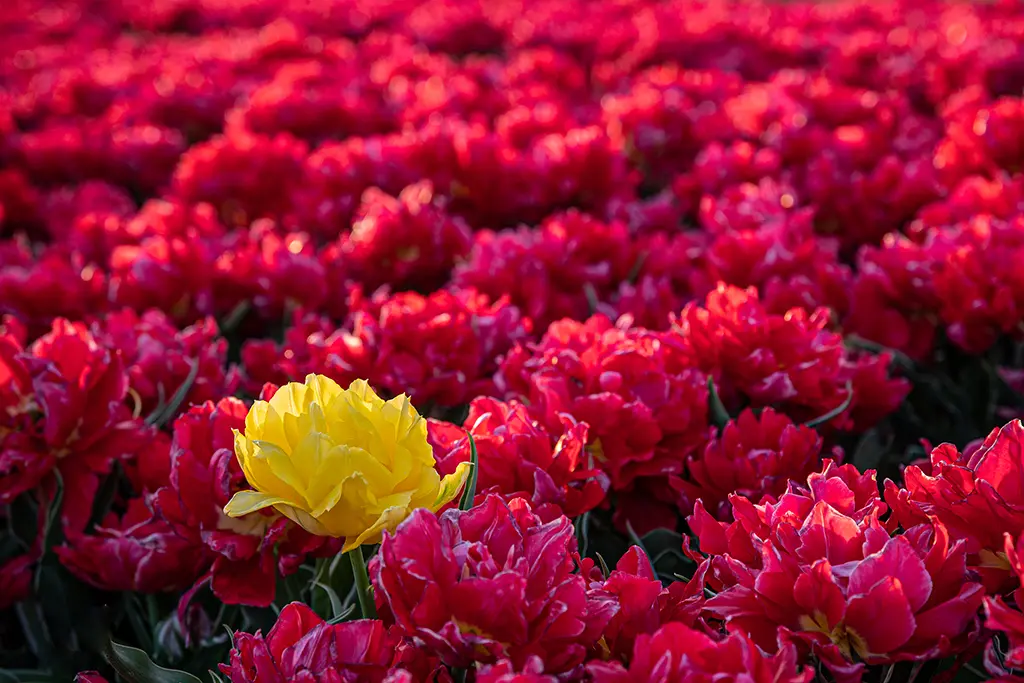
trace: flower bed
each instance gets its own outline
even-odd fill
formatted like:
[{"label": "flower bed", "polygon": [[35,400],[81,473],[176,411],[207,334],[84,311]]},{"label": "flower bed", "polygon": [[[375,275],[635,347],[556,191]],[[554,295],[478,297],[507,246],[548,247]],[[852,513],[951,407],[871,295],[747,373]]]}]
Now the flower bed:
[{"label": "flower bed", "polygon": [[47,683],[568,683],[1024,681],[1024,141],[1024,8],[1013,0],[957,4],[927,0],[792,2],[528,0],[7,0],[0,11],[0,681]]}]

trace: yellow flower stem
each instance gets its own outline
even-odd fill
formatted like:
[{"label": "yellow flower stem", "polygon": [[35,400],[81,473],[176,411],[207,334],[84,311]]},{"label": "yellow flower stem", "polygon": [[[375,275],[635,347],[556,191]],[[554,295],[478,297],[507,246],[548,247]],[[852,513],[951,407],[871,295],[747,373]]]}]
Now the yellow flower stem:
[{"label": "yellow flower stem", "polygon": [[361,546],[347,552],[351,563],[362,619],[376,619],[377,617],[372,591]]}]

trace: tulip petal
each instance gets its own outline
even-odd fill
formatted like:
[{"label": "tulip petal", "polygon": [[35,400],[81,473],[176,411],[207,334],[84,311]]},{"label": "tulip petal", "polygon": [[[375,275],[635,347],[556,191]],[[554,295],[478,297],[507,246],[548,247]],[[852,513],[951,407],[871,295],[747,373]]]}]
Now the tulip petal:
[{"label": "tulip petal", "polygon": [[866,658],[883,655],[896,650],[907,642],[913,635],[917,624],[906,597],[904,587],[898,578],[887,577],[874,585],[868,593],[851,598],[848,603],[845,622],[855,649],[861,657]]},{"label": "tulip petal", "polygon": [[393,531],[408,515],[410,511],[403,507],[390,507],[385,510],[371,526],[354,538],[346,538],[342,552],[347,552],[362,545],[375,543],[379,541],[384,531]]},{"label": "tulip petal", "polygon": [[312,398],[315,403],[322,407],[327,405],[333,401],[342,394],[343,390],[334,380],[324,375],[311,374],[306,377],[305,383],[312,393]]},{"label": "tulip petal", "polygon": [[442,480],[436,497],[430,509],[435,512],[441,507],[455,499],[461,492],[469,476],[472,464],[468,462],[462,462],[457,467],[454,473],[446,476]]},{"label": "tulip petal", "polygon": [[224,507],[224,513],[230,517],[239,517],[279,504],[288,503],[287,499],[268,495],[252,490],[237,491]]},{"label": "tulip petal", "polygon": [[322,523],[305,511],[295,507],[287,502],[283,502],[275,504],[275,509],[293,522],[301,527],[313,535],[332,537],[334,536]]},{"label": "tulip petal", "polygon": [[872,554],[859,563],[850,576],[848,590],[849,596],[867,594],[876,585],[889,577],[899,578],[911,610],[915,612],[925,605],[932,591],[932,580],[923,561],[906,538],[900,536],[890,539],[881,552]]}]

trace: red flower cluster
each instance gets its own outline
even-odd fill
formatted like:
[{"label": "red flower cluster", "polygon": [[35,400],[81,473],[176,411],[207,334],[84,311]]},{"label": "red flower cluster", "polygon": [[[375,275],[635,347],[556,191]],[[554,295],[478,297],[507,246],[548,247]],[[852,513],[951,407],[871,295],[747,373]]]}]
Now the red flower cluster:
[{"label": "red flower cluster", "polygon": [[990,588],[1013,587],[1018,579],[1010,572],[1012,566],[1004,552],[1004,535],[1009,534],[1015,538],[1024,532],[1024,489],[1020,483],[1024,465],[1021,455],[1024,444],[1024,424],[1015,419],[1003,427],[992,431],[984,441],[972,443],[961,454],[952,444],[941,444],[930,453],[930,474],[914,465],[905,468],[903,488],[891,482],[886,483],[885,497],[901,524],[907,526],[933,519],[939,519],[954,538],[964,540],[971,566],[982,575]]},{"label": "red flower cluster", "polygon": [[536,229],[526,228],[498,233],[483,231],[477,234],[475,247],[468,261],[456,269],[453,279],[457,285],[472,287],[495,298],[506,295],[544,330],[552,322],[565,318],[585,319],[594,303],[607,300],[621,283],[627,279],[637,257],[625,225],[615,222],[606,224],[578,212],[550,216]]},{"label": "red flower cluster", "polygon": [[[111,593],[144,592],[152,609],[112,625],[116,636],[152,643],[158,665],[186,666],[219,658],[233,682],[547,682],[807,681],[822,663],[840,680],[885,679],[941,658],[946,679],[984,649],[994,677],[1024,667],[1020,557],[1024,526],[1020,421],[979,436],[1024,411],[1024,276],[1024,55],[1019,2],[635,0],[595,4],[586,0],[152,0],[148,2],[9,0],[0,4],[0,529],[0,639],[22,658],[50,659],[23,635],[27,607],[49,620],[55,576]],[[312,373],[369,383],[385,397],[406,393],[428,421],[437,468],[444,474],[477,455],[473,494],[439,515],[417,511],[384,540],[372,568],[380,619],[324,622],[319,590],[341,615],[350,577],[334,563],[339,542],[311,535],[274,511],[229,519],[223,507],[246,482],[234,455],[231,430],[243,427],[249,399]],[[241,614],[259,620],[279,611],[275,629],[224,641],[219,626]],[[701,550],[683,549],[675,531],[696,535]],[[882,496],[867,462],[890,477]],[[909,465],[920,442],[932,455]]]},{"label": "red flower cluster", "polygon": [[746,634],[767,651],[775,651],[781,642],[793,642],[811,649],[842,680],[859,680],[865,665],[939,657],[970,642],[972,626],[985,591],[967,570],[967,544],[953,539],[945,525],[934,517],[894,535],[883,516],[888,511],[878,492],[872,471],[862,476],[849,466],[828,465],[819,473],[808,476],[805,487],[795,484],[777,500],[754,505],[737,495],[731,498],[736,522],[716,522],[699,502],[690,523],[700,540],[700,549],[711,557],[710,584],[716,592],[704,607],[726,623],[728,630]]},{"label": "red flower cluster", "polygon": [[328,283],[339,291],[345,291],[346,284],[356,283],[371,291],[385,285],[398,289],[413,289],[429,292],[445,284],[455,263],[468,254],[473,236],[463,220],[449,216],[439,204],[429,181],[407,186],[395,199],[376,189],[367,190],[356,213],[351,232],[342,236],[337,244],[323,252],[322,258],[328,273]]},{"label": "red flower cluster", "polygon": [[385,682],[394,653],[395,642],[379,621],[361,620],[337,624],[328,624],[307,607],[299,603],[291,603],[282,610],[276,623],[265,638],[259,633],[252,635],[240,632],[235,634],[230,664],[221,664],[221,670],[232,683],[287,683],[291,681],[307,681],[311,683],[330,683],[336,681],[365,681],[369,683]]},{"label": "red flower cluster", "polygon": [[775,655],[764,656],[750,639],[739,632],[719,641],[680,623],[669,623],[651,635],[644,635],[637,640],[628,669],[620,664],[593,663],[587,667],[594,683],[654,683],[658,681],[689,683],[748,681],[755,683],[808,683],[815,677],[812,670],[798,667],[795,648],[790,645]]},{"label": "red flower cluster", "polygon": [[442,290],[426,296],[410,292],[390,295],[382,290],[367,300],[356,294],[349,303],[351,311],[344,326],[336,329],[326,318],[296,314],[294,325],[288,330],[283,348],[267,340],[250,340],[242,349],[243,362],[253,390],[267,382],[279,384],[313,373],[325,374],[345,386],[359,377],[392,394],[406,393],[419,405],[458,406],[481,394],[493,393],[496,360],[516,342],[529,336],[533,324],[505,299],[494,301],[469,289],[454,293]]},{"label": "red flower cluster", "polygon": [[[731,421],[709,441],[703,452],[690,455],[687,461],[685,478],[671,480],[684,499],[682,509],[691,509],[698,498],[716,518],[727,519],[731,516],[728,498],[735,493],[758,503],[765,496],[777,497],[785,492],[791,480],[799,481],[820,469],[822,438],[813,429],[795,424],[786,416],[767,407],[759,416],[749,409],[743,411],[736,420]],[[836,460],[841,459],[841,450],[832,452]]]},{"label": "red flower cluster", "polygon": [[489,492],[502,495],[508,500],[518,497],[527,498],[539,515],[546,518],[559,513],[573,518],[600,505],[604,500],[609,484],[607,475],[595,466],[585,449],[589,427],[584,423],[576,423],[569,415],[563,415],[562,433],[556,439],[529,415],[528,409],[520,403],[505,403],[489,398],[477,398],[472,401],[462,429],[450,423],[431,420],[429,433],[442,474],[451,474],[460,462],[470,461],[472,448],[476,449],[479,466],[477,474],[477,501],[481,503]]},{"label": "red flower cluster", "polygon": [[843,407],[830,423],[839,428],[861,431],[894,410],[910,390],[906,380],[888,378],[888,356],[858,356],[844,349],[842,335],[828,330],[830,315],[828,309],[819,309],[811,313],[799,308],[780,314],[769,313],[759,301],[757,290],[720,286],[708,296],[705,308],[691,303],[673,322],[677,334],[668,338],[681,346],[686,362],[713,377],[726,406],[782,406],[794,417],[806,420],[815,419]]},{"label": "red flower cluster", "polygon": [[[609,477],[612,490],[647,497],[642,487],[653,484],[656,497],[663,503],[674,506],[676,497],[665,476],[681,474],[687,456],[703,444],[707,433],[708,392],[705,375],[681,362],[680,356],[661,333],[615,326],[604,316],[594,316],[584,323],[566,320],[551,325],[543,339],[530,350],[517,346],[505,359],[496,381],[507,393],[525,400],[531,412],[550,431],[558,430],[565,414],[590,426],[588,458]],[[658,519],[645,521],[642,528],[656,528],[666,516],[674,519],[674,513],[662,510]]]},{"label": "red flower cluster", "polygon": [[594,646],[617,609],[616,602],[602,592],[589,589],[583,576],[574,572],[575,537],[572,524],[564,515],[544,524],[522,498],[505,503],[498,496],[490,496],[469,512],[450,511],[439,518],[425,511],[414,512],[393,534],[384,538],[373,578],[379,589],[379,602],[388,609],[402,634],[416,638],[450,666],[467,666],[474,662],[493,662],[506,657],[521,666],[533,655],[539,656],[550,673],[569,672],[582,664],[587,650]]},{"label": "red flower cluster", "polygon": [[110,472],[114,462],[132,458],[154,436],[151,428],[133,414],[128,402],[129,380],[121,353],[115,349],[101,345],[85,325],[57,319],[50,332],[24,348],[24,330],[11,323],[0,337],[0,406],[0,470],[3,474],[0,501],[9,503],[20,494],[41,487],[53,491],[55,471],[60,477],[64,494],[62,521],[69,531],[83,530],[91,515],[93,499],[102,477]]}]

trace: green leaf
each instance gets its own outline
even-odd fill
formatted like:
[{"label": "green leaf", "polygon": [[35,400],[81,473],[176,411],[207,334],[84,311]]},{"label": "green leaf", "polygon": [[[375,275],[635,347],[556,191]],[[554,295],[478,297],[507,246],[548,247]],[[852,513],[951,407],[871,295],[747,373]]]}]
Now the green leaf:
[{"label": "green leaf", "polygon": [[604,578],[607,579],[610,574],[610,570],[607,563],[603,557],[600,553],[595,553]]},{"label": "green leaf", "polygon": [[588,282],[583,285],[583,290],[588,303],[590,315],[593,315],[598,311],[600,304],[596,291],[592,283]]},{"label": "green leaf", "polygon": [[336,592],[330,587],[320,582],[315,582],[311,585],[315,588],[320,588],[327,595],[331,608],[331,618],[337,618],[345,612],[345,610],[343,602]]},{"label": "green leaf", "polygon": [[235,330],[251,309],[253,304],[248,300],[243,300],[230,311],[219,324],[219,329],[222,336],[226,336]]},{"label": "green leaf", "polygon": [[52,535],[54,528],[60,528],[57,524],[61,510],[64,492],[64,488],[63,479],[58,470],[54,470],[55,484],[53,499],[50,501],[45,520],[45,525],[43,531],[43,536],[45,545],[43,550],[50,548],[53,541]]},{"label": "green leaf", "polygon": [[175,414],[185,399],[196,379],[199,372],[199,361],[191,358],[188,362],[190,366],[189,372],[185,379],[166,405],[153,411],[145,420],[146,424],[160,428]]},{"label": "green leaf", "polygon": [[852,385],[852,381],[847,381],[845,386],[846,396],[842,403],[832,410],[824,414],[805,423],[804,426],[814,428],[826,423],[843,413],[851,405],[854,395]]},{"label": "green leaf", "polygon": [[166,669],[155,664],[146,653],[141,650],[123,645],[110,640],[102,653],[106,660],[127,683],[203,683],[200,679],[183,671]]},{"label": "green leaf", "polygon": [[580,557],[586,557],[589,549],[589,530],[590,512],[588,511],[576,518],[575,522],[576,532],[579,548]]},{"label": "green leaf", "polygon": [[147,621],[140,595],[136,593],[129,592],[124,594],[125,598],[125,613],[128,619],[135,637],[135,642],[141,645],[147,650],[152,651],[153,649],[152,631]]},{"label": "green leaf", "polygon": [[278,611],[293,602],[306,602],[303,598],[303,593],[308,584],[299,571],[287,576],[279,576],[277,582],[275,599],[273,605]]},{"label": "green leaf", "polygon": [[713,378],[708,377],[707,384],[708,392],[708,404],[709,418],[712,424],[720,429],[724,428],[731,418],[723,403],[717,391]]},{"label": "green leaf", "polygon": [[24,493],[16,498],[7,508],[7,532],[11,538],[15,539],[24,553],[34,547],[38,530],[38,505],[31,493]]},{"label": "green leaf", "polygon": [[208,670],[209,676],[210,674],[211,683],[225,683],[223,678],[216,672],[212,670]]},{"label": "green leaf", "polygon": [[31,651],[40,662],[51,662],[55,656],[54,643],[47,626],[42,607],[38,602],[32,600],[15,604],[15,611],[19,620],[24,637]]},{"label": "green leaf", "polygon": [[355,614],[356,608],[355,602],[345,607],[341,613],[330,619],[326,620],[328,624],[332,625],[346,621],[353,615]]},{"label": "green leaf", "polygon": [[459,506],[461,510],[465,511],[472,508],[476,492],[478,476],[478,456],[474,438],[471,433],[467,432],[467,438],[469,439],[471,460],[472,467],[467,480]]},{"label": "green leaf", "polygon": [[[343,612],[347,611],[347,601],[343,598],[351,594],[354,588],[354,582],[350,562],[344,560],[344,555],[340,554],[330,558],[322,558],[317,560],[316,569],[312,582],[314,588],[311,592],[310,606],[317,614],[326,620],[336,617],[339,613],[334,598],[338,598]],[[314,590],[319,583],[323,590]]]}]

